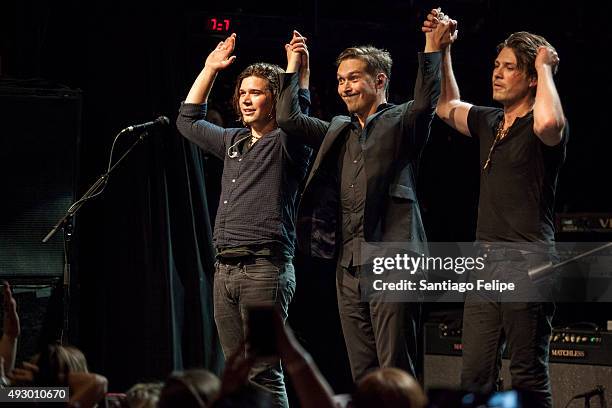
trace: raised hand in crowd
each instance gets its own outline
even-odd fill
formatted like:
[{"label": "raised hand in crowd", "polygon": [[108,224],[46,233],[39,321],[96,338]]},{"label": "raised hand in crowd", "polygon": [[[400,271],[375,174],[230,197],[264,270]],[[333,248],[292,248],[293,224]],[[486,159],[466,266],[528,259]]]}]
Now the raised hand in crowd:
[{"label": "raised hand in crowd", "polygon": [[2,365],[5,373],[9,373],[14,367],[17,349],[18,338],[21,332],[19,316],[18,315],[16,302],[12,295],[11,287],[8,282],[4,281],[3,284],[3,324],[2,329],[3,333],[0,339],[0,355],[3,359],[3,363]]},{"label": "raised hand in crowd", "polygon": [[245,357],[245,346],[244,341],[237,349],[235,353],[229,357],[229,358],[226,362],[221,381],[221,387],[220,396],[231,394],[247,384],[248,384],[248,375],[256,359],[252,356]]},{"label": "raised hand in crowd", "polygon": [[336,406],[333,399],[333,390],[321,373],[310,355],[299,343],[296,339],[290,327],[284,324],[279,314],[275,312],[274,319],[274,325],[278,352],[298,395],[300,403],[303,408],[332,408]]},{"label": "raised hand in crowd", "polygon": [[23,362],[22,367],[18,367],[14,368],[11,372],[7,373],[7,377],[10,379],[12,384],[15,385],[31,386],[33,384],[35,377],[38,373],[39,369],[37,365],[29,362]]}]

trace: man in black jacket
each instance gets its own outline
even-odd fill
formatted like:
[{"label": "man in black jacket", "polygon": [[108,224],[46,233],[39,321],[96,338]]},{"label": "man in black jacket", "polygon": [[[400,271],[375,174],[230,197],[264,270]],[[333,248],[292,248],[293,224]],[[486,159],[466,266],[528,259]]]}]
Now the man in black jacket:
[{"label": "man in black jacket", "polygon": [[[415,374],[414,360],[417,346],[415,312],[418,308],[402,303],[384,302],[377,298],[365,299],[362,295],[368,289],[360,286],[360,279],[365,273],[367,262],[362,257],[362,244],[369,242],[408,242],[412,249],[419,248],[425,237],[415,192],[416,169],[420,155],[429,135],[430,126],[440,89],[440,52],[450,40],[451,23],[444,23],[426,35],[425,52],[418,55],[419,65],[413,100],[400,105],[388,104],[387,99],[392,60],[388,52],[371,46],[350,47],[343,51],[337,59],[338,93],[347,106],[350,116],[335,116],[330,123],[306,116],[299,111],[296,67],[289,63],[277,108],[277,120],[282,130],[318,151],[312,170],[307,180],[298,215],[297,233],[300,248],[309,255],[329,259],[337,257],[337,285],[338,305],[353,378],[357,380],[367,372],[378,367],[396,366]],[[303,41],[294,35],[291,45],[294,52],[304,55],[308,52]]]}]

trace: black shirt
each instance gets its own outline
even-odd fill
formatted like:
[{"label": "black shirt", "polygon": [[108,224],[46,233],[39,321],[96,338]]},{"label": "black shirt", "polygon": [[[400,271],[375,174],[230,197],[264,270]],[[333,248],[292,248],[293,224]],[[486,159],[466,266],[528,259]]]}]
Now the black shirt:
[{"label": "black shirt", "polygon": [[[204,120],[206,112],[206,105],[182,103],[180,108],[177,124],[179,131],[187,138],[209,153],[224,161],[221,186],[222,190],[214,230],[214,242],[218,251],[230,248],[242,247],[257,248],[279,248],[280,255],[288,257],[293,256],[295,244],[295,234],[296,198],[300,184],[305,178],[311,154],[311,149],[300,143],[278,128],[265,135],[249,149],[243,152],[241,143],[247,143],[250,137],[250,130],[246,128],[222,128]],[[302,90],[301,97],[309,97]]]},{"label": "black shirt", "polygon": [[480,193],[476,236],[478,241],[493,242],[541,242],[546,243],[554,241],[554,203],[558,173],[565,158],[569,129],[566,122],[561,142],[555,146],[547,146],[536,136],[533,130],[534,121],[532,112],[515,120],[505,137],[496,143],[491,154],[491,160],[487,169],[483,169],[500,123],[503,118],[503,109],[473,106],[468,113],[468,124],[471,135],[478,138],[480,142]]},{"label": "black shirt", "polygon": [[[383,106],[362,132],[366,135],[362,148],[367,188],[363,216],[363,236],[369,242],[405,242],[424,247],[425,233],[421,219],[414,187],[418,161],[429,134],[432,119],[440,90],[440,74],[441,52],[418,53],[419,67],[414,87],[414,100],[395,106]],[[291,134],[300,137],[305,143],[318,151],[312,170],[305,186],[298,216],[298,239],[303,250],[309,255],[329,259],[336,258],[343,249],[341,210],[339,186],[341,182],[338,170],[339,162],[343,157],[338,156],[352,118],[340,115],[327,122],[300,114],[298,102],[298,74],[285,74],[277,107],[277,119],[280,126]]]},{"label": "black shirt", "polygon": [[393,106],[385,103],[380,105],[375,113],[369,116],[366,121],[365,128],[362,129],[356,117],[352,115],[350,124],[345,132],[345,142],[340,150],[338,165],[340,188],[341,233],[342,241],[341,253],[339,257],[340,266],[347,267],[354,265],[362,265],[361,256],[361,245],[365,242],[364,233],[364,214],[367,189],[367,179],[364,167],[364,159],[363,150],[370,126],[381,112]]}]

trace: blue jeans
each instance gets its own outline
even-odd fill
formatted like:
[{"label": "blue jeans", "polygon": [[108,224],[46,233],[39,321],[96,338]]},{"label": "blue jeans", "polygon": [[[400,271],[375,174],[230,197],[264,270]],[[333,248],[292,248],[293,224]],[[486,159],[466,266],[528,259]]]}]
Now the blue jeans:
[{"label": "blue jeans", "polygon": [[[285,321],[288,311],[288,306],[294,294],[296,285],[294,269],[291,262],[279,261],[265,257],[246,257],[230,262],[217,261],[214,279],[214,316],[224,354],[226,358],[234,354],[244,341],[245,337],[248,306],[252,304],[273,303],[279,306],[281,316]],[[281,365],[279,361],[275,363],[257,362],[252,368],[249,377],[251,384],[270,393],[275,407],[288,407],[288,402]],[[269,333],[272,338],[275,333]]]}]

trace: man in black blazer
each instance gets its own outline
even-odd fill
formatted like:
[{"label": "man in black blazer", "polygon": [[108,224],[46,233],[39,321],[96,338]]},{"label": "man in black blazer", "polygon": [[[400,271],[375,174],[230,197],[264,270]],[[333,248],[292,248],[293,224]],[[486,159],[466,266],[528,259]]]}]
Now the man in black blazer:
[{"label": "man in black blazer", "polygon": [[389,104],[387,98],[392,61],[389,52],[370,46],[351,47],[343,51],[337,59],[338,93],[347,106],[350,116],[335,116],[330,123],[304,115],[299,110],[297,73],[301,57],[308,52],[303,38],[297,32],[288,46],[295,52],[290,57],[277,107],[277,122],[284,131],[318,151],[314,164],[306,183],[298,215],[297,230],[299,247],[308,255],[331,259],[337,257],[337,287],[338,305],[353,378],[357,380],[369,371],[378,367],[396,366],[415,374],[416,334],[415,307],[405,303],[384,302],[377,298],[364,299],[360,279],[365,273],[366,260],[361,257],[362,244],[369,242],[407,242],[414,251],[426,240],[415,191],[416,170],[419,158],[429,134],[430,126],[440,91],[440,73],[441,51],[450,41],[452,22],[444,22],[426,36],[425,52],[418,55],[419,65],[413,100],[400,105]]}]

